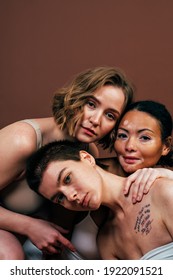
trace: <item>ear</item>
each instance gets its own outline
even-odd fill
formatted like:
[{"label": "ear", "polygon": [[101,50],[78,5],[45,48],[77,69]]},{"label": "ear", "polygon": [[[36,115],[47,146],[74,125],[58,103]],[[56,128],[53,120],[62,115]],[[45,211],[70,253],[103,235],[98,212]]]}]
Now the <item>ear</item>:
[{"label": "ear", "polygon": [[81,161],[86,161],[93,166],[96,164],[95,161],[94,157],[89,153],[83,150],[82,149],[79,153]]},{"label": "ear", "polygon": [[172,137],[170,136],[168,137],[167,137],[163,146],[162,153],[163,156],[165,156],[170,152],[172,143]]}]

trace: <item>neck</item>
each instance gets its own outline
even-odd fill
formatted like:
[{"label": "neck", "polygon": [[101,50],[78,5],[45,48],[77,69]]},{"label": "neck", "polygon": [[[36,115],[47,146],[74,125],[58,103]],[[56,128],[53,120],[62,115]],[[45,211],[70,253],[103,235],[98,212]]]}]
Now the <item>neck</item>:
[{"label": "neck", "polygon": [[99,171],[100,172],[103,180],[103,187],[102,200],[102,204],[106,206],[114,211],[118,208],[121,207],[122,209],[124,201],[126,199],[124,195],[123,190],[126,178],[118,176],[102,169],[101,167]]},{"label": "neck", "polygon": [[48,117],[50,118],[42,118],[37,120],[41,129],[42,134],[43,138],[43,143],[44,145],[50,142],[57,141],[61,140],[66,139],[73,141],[74,141],[74,138],[69,136],[67,129],[61,130],[59,126],[60,125],[57,125],[53,117]]}]

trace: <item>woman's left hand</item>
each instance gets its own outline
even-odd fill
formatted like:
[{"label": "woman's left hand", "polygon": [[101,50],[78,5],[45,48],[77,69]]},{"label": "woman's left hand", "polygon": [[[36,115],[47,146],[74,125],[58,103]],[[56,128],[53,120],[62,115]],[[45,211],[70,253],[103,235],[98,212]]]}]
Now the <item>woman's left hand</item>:
[{"label": "woman's left hand", "polygon": [[132,193],[132,202],[134,203],[138,202],[142,200],[144,194],[147,194],[154,181],[158,178],[162,177],[166,177],[172,179],[173,179],[173,171],[165,168],[144,168],[138,170],[129,176],[127,177],[125,186],[124,190],[124,194],[127,195],[131,189]]}]

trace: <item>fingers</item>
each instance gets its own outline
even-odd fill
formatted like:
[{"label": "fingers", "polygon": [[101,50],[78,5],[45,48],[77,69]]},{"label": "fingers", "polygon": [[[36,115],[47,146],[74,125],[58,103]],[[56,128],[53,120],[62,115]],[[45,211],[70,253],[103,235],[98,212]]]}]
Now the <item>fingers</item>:
[{"label": "fingers", "polygon": [[53,223],[51,224],[60,232],[64,234],[66,234],[70,231],[66,229],[65,229],[60,226],[56,225],[58,224],[53,224]]},{"label": "fingers", "polygon": [[[124,191],[123,189],[125,195],[128,195],[131,187],[132,186],[132,182],[133,184],[138,177],[138,174],[140,174],[140,170],[137,170],[137,171],[130,175],[126,178],[126,182],[124,187]],[[135,189],[134,192],[135,194]]]},{"label": "fingers", "polygon": [[132,194],[132,203],[134,203],[138,202],[142,200],[144,194],[147,194],[151,186],[158,176],[158,173],[156,169],[148,168],[143,168],[145,169],[140,169],[128,177],[125,185],[124,192],[125,190],[127,194],[131,188],[132,190],[131,189]]},{"label": "fingers", "polygon": [[59,233],[58,236],[58,241],[66,247],[70,249],[72,251],[76,251],[75,247],[73,245],[69,240]]},{"label": "fingers", "polygon": [[64,237],[60,234],[58,234],[58,236],[56,240],[54,242],[46,244],[47,245],[43,245],[45,246],[41,248],[42,252],[46,254],[59,254],[61,253],[63,248],[64,248],[64,246],[68,248],[72,251],[76,251],[75,248],[69,240]]},{"label": "fingers", "polygon": [[52,225],[57,229],[57,235],[58,233],[57,240],[57,241],[64,245],[66,247],[73,251],[76,251],[75,247],[73,245],[68,239],[64,237],[61,233],[67,234],[69,231],[55,224]]}]

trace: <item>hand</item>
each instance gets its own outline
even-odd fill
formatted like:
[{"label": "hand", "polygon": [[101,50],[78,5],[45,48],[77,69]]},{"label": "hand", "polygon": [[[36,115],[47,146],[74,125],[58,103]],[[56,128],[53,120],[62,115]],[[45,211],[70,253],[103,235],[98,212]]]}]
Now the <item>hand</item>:
[{"label": "hand", "polygon": [[172,175],[173,177],[173,172],[170,170],[163,168],[144,168],[138,170],[129,176],[127,177],[125,186],[124,190],[124,194],[127,195],[132,187],[132,202],[134,203],[138,202],[142,200],[144,194],[147,194],[151,187],[153,183],[157,178],[162,177],[167,177],[171,178]]},{"label": "hand", "polygon": [[59,248],[63,246],[63,245],[73,251],[75,251],[75,249],[71,242],[62,235],[62,234],[66,234],[69,232],[68,231],[57,225],[47,221],[39,219],[32,218],[30,226],[28,228],[27,237],[34,243],[37,248],[41,250],[45,253],[51,254],[55,254],[59,253]]}]

